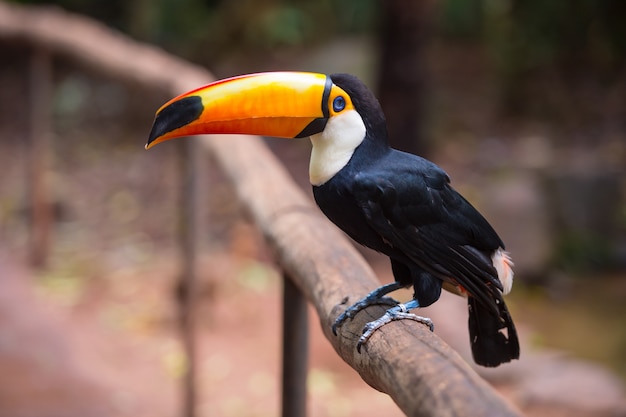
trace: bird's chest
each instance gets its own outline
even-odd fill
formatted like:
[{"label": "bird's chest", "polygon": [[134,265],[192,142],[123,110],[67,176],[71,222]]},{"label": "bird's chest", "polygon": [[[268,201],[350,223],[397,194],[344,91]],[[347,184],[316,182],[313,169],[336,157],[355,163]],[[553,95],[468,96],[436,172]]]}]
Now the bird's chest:
[{"label": "bird's chest", "polygon": [[386,252],[388,246],[374,230],[370,227],[364,213],[362,203],[356,199],[353,192],[354,186],[353,179],[347,175],[337,175],[326,183],[320,186],[313,186],[313,192],[316,203],[325,215],[336,225],[357,242],[372,249],[382,252]]}]

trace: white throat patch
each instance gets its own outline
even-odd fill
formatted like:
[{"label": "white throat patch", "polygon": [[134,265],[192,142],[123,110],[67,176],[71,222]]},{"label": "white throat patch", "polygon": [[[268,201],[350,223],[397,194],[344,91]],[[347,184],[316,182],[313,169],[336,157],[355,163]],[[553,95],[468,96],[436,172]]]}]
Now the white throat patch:
[{"label": "white throat patch", "polygon": [[361,144],[365,137],[366,129],[364,124],[359,114],[354,110],[350,110],[329,118],[325,128],[321,133],[313,135],[310,138],[313,146],[311,156],[309,169],[310,181],[312,185],[317,186],[324,184],[329,180],[347,164],[352,156],[356,148]]}]

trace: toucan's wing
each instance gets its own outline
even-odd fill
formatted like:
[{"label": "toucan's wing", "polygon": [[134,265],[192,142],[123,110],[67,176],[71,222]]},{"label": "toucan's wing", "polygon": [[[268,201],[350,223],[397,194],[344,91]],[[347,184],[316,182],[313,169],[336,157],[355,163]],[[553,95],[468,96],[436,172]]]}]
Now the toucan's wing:
[{"label": "toucan's wing", "polygon": [[364,173],[358,174],[352,190],[370,227],[388,244],[426,270],[444,280],[463,287],[470,295],[497,314],[498,310],[495,299],[501,299],[502,285],[490,258],[492,253],[503,245],[499,237],[488,223],[468,202],[449,185],[449,179],[445,172],[435,165],[417,157],[410,165],[400,163],[371,174]]}]

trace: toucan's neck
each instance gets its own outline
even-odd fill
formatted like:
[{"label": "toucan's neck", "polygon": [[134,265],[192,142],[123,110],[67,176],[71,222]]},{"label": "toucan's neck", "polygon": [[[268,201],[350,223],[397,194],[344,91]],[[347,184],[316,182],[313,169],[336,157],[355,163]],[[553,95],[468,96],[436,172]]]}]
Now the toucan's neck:
[{"label": "toucan's neck", "polygon": [[366,128],[359,114],[355,111],[349,111],[330,118],[323,132],[311,136],[311,141],[313,146],[311,156],[309,168],[310,181],[312,185],[318,186],[323,184],[329,180],[349,162],[356,148],[362,143],[366,136]]},{"label": "toucan's neck", "polygon": [[311,136],[312,148],[309,171],[311,185],[318,186],[323,185],[349,164],[356,164],[353,168],[362,169],[362,164],[369,165],[386,154],[390,149],[387,142],[386,131],[369,131],[356,111],[340,116],[336,116],[330,119],[324,132]]}]

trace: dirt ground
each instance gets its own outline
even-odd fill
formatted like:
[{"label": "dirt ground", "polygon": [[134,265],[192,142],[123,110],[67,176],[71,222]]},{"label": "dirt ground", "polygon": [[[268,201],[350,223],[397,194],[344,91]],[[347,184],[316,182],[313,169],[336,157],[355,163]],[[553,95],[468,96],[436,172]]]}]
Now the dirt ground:
[{"label": "dirt ground", "polygon": [[[65,149],[65,159],[52,174],[63,186],[56,189],[55,199],[60,207],[53,234],[54,243],[47,268],[39,269],[29,267],[25,219],[12,216],[3,217],[0,249],[0,415],[8,417],[49,416],[170,416],[180,414],[182,377],[187,363],[180,341],[177,316],[176,287],[180,268],[175,224],[176,184],[166,173],[157,177],[155,186],[144,172],[170,171],[177,166],[171,151],[154,153],[117,151],[112,159],[91,151]],[[198,415],[243,416],[274,416],[279,414],[280,366],[281,281],[258,235],[234,204],[226,186],[217,185],[209,198],[219,220],[211,229],[217,236],[206,240],[200,263],[197,330],[198,356]],[[309,408],[312,416],[401,415],[391,399],[369,388],[334,352],[322,334],[315,312],[311,310],[310,340]],[[20,149],[8,147],[0,155],[6,175],[2,184],[5,205],[22,204],[20,177],[23,161]]]},{"label": "dirt ground", "polygon": [[[25,219],[4,216],[0,253],[0,415],[10,417],[135,416],[154,417],[180,415],[182,378],[186,365],[177,325],[176,281],[180,271],[175,222],[176,183],[172,171],[177,165],[170,149],[149,153],[117,148],[107,151],[64,148],[66,159],[55,171],[60,209],[54,232],[55,241],[47,269],[28,267]],[[218,174],[213,173],[209,202],[214,220],[201,253],[198,298],[198,416],[274,417],[279,414],[281,291],[280,276],[254,227],[247,222]],[[615,407],[621,407],[622,388],[618,381],[592,366],[570,374],[571,362],[562,355],[544,357],[525,341],[522,361],[482,374],[511,401],[530,415],[599,415],[615,415]],[[339,359],[322,333],[314,310],[310,312],[310,363],[308,408],[312,417],[397,416],[403,415],[388,396],[371,389]],[[446,295],[434,306],[422,312],[435,320],[438,333],[470,361],[464,299]],[[14,147],[0,155],[5,168],[3,191],[9,195],[20,187],[21,157]],[[558,397],[559,387],[579,379],[587,382],[566,390],[587,392],[589,400],[580,409],[572,408],[571,396]],[[386,260],[367,254],[383,282],[391,279]],[[523,339],[530,333],[522,316],[517,320]],[[565,376],[551,384],[547,374]],[[532,390],[545,380],[542,390]]]},{"label": "dirt ground", "polygon": [[[171,290],[176,271],[174,259],[165,257],[156,265],[107,277],[107,283],[86,290],[81,300],[62,301],[62,290],[42,290],[29,270],[13,263],[8,254],[2,253],[0,317],[2,329],[0,364],[0,408],[3,416],[176,416],[181,406],[180,386],[185,360],[176,332],[175,307]],[[209,294],[203,297],[198,328],[198,357],[199,415],[246,416],[278,416],[280,380],[280,282],[275,271],[253,261],[237,259],[222,254],[217,261],[208,259],[204,263],[213,271],[219,271],[233,278],[223,279],[213,275],[204,277],[203,285],[210,286]],[[323,336],[311,310],[311,354],[309,384],[309,405],[312,416],[401,415],[389,398],[370,389],[337,356]]]}]

